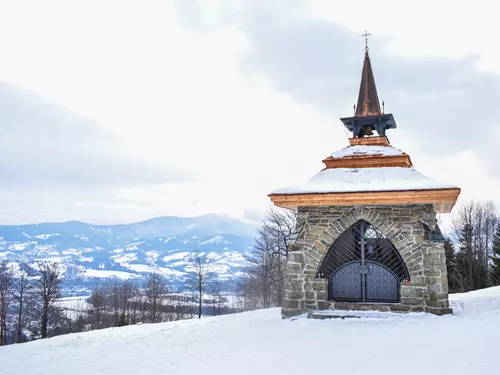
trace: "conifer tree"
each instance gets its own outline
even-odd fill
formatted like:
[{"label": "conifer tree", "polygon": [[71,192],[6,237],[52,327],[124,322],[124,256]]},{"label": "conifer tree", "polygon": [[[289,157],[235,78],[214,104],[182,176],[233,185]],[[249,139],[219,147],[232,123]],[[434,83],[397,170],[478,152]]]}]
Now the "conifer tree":
[{"label": "conifer tree", "polygon": [[491,268],[491,272],[490,274],[493,285],[500,285],[500,225],[498,225],[497,230],[494,237],[493,248],[493,255],[491,258],[493,263]]},{"label": "conifer tree", "polygon": [[449,293],[455,293],[460,291],[460,283],[458,271],[457,260],[453,243],[449,238],[446,238],[444,245],[445,250],[446,262],[447,273],[449,288]]},{"label": "conifer tree", "polygon": [[128,325],[128,320],[125,311],[124,311],[120,314],[117,324],[118,328],[119,327]]}]

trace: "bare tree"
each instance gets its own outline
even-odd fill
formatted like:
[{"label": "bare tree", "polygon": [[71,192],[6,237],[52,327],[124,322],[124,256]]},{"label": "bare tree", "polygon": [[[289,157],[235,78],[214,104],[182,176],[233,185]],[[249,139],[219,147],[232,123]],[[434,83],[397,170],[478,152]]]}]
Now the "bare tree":
[{"label": "bare tree", "polygon": [[5,258],[0,264],[0,345],[7,345],[7,311],[8,313],[9,300],[11,296],[11,289],[13,282],[13,275],[11,270],[8,265],[8,262]]},{"label": "bare tree", "polygon": [[108,285],[109,289],[108,298],[110,301],[110,305],[112,306],[113,312],[113,317],[114,325],[118,327],[120,316],[120,304],[121,300],[120,295],[121,286],[121,282],[117,281],[114,281]]},{"label": "bare tree", "polygon": [[282,297],[284,292],[284,285],[286,265],[290,243],[290,239],[296,228],[296,216],[294,211],[286,209],[274,209],[269,211],[263,223],[261,230],[267,237],[267,242],[273,249],[275,264],[277,272],[279,291],[277,295],[277,305],[281,306]]},{"label": "bare tree", "polygon": [[105,323],[104,318],[105,318],[106,298],[105,290],[102,286],[98,286],[93,288],[90,298],[90,303],[92,307],[90,311],[91,318],[91,322],[93,329],[97,329],[105,327]]},{"label": "bare tree", "polygon": [[212,306],[212,313],[214,316],[221,315],[224,305],[227,301],[227,299],[222,293],[222,287],[219,279],[215,279],[210,283],[209,288],[209,292],[211,296],[210,302]]},{"label": "bare tree", "polygon": [[134,280],[126,280],[120,284],[119,291],[121,300],[120,307],[122,312],[126,317],[127,324],[133,323],[133,318],[135,321],[135,314],[133,314],[133,303],[136,298],[139,294],[139,287]]},{"label": "bare tree", "polygon": [[265,232],[268,237],[268,240],[273,247],[273,251],[280,259],[284,259],[285,262],[288,257],[289,243],[291,235],[294,233],[296,224],[296,216],[294,211],[285,209],[272,209],[267,214],[261,226],[261,232]]},{"label": "bare tree", "polygon": [[129,315],[129,324],[137,324],[137,313],[139,308],[143,302],[141,297],[141,293],[140,286],[133,280],[126,281],[127,287],[125,288],[126,292],[127,302],[127,312]]},{"label": "bare tree", "polygon": [[29,276],[28,268],[26,264],[20,264],[18,273],[14,279],[13,286],[13,294],[14,298],[17,302],[17,314],[16,333],[15,337],[16,343],[20,343],[22,339],[23,319],[25,301],[28,293],[32,287]]},{"label": "bare tree", "polygon": [[[277,304],[279,300],[280,289],[281,271],[280,265],[282,264],[281,253],[277,253],[274,244],[274,240],[270,231],[264,226],[259,231],[259,235],[255,241],[255,245],[248,259],[250,266],[248,272],[251,281],[247,287],[251,287],[256,299],[256,303],[254,308],[268,308]],[[251,292],[248,288],[246,292]]]},{"label": "bare tree", "polygon": [[37,276],[34,283],[34,291],[37,297],[39,307],[38,309],[40,317],[41,327],[41,337],[46,338],[47,336],[49,321],[58,316],[58,312],[55,303],[57,299],[61,297],[61,285],[62,287],[61,271],[56,263],[44,262],[39,262]]},{"label": "bare tree", "polygon": [[87,325],[89,321],[89,306],[85,300],[81,299],[76,299],[67,305],[64,310],[68,324],[68,332],[74,333],[75,332],[82,332],[86,330]]},{"label": "bare tree", "polygon": [[197,296],[198,314],[198,318],[201,318],[202,312],[203,298],[208,286],[216,277],[214,273],[215,266],[213,258],[204,253],[194,253],[189,259],[189,272],[190,274],[187,280],[187,284],[192,290],[196,292]]},{"label": "bare tree", "polygon": [[156,273],[148,274],[145,285],[145,293],[146,301],[149,307],[149,311],[150,321],[154,323],[161,321],[161,316],[162,310],[168,294],[168,288],[167,284],[165,280],[161,275]]},{"label": "bare tree", "polygon": [[249,263],[248,276],[241,289],[244,294],[243,302],[245,309],[267,308],[274,306],[280,306],[284,287],[285,272],[291,236],[295,231],[296,221],[294,211],[284,210],[270,210],[266,216],[258,232],[252,252],[247,258]]}]

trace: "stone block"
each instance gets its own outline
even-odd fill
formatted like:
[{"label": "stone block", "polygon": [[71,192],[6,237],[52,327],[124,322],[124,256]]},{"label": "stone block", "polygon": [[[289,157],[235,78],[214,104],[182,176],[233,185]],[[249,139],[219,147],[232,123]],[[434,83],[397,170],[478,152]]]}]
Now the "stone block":
[{"label": "stone block", "polygon": [[331,309],[331,303],[327,301],[317,301],[317,306],[318,310],[327,310]]},{"label": "stone block", "polygon": [[324,229],[323,227],[315,225],[310,225],[308,229],[307,234],[321,235]]},{"label": "stone block", "polygon": [[406,312],[410,311],[410,306],[407,306],[399,304],[392,304],[394,305],[390,305],[390,311],[395,312]]},{"label": "stone block", "polygon": [[423,266],[420,262],[414,261],[410,262],[405,262],[410,273],[411,274],[414,272],[421,272],[423,276],[423,272],[422,270]]},{"label": "stone block", "polygon": [[443,308],[447,307],[447,300],[441,300],[429,298],[427,299],[425,299],[425,305],[429,307],[436,308]]},{"label": "stone block", "polygon": [[303,283],[303,289],[307,292],[312,292],[313,290],[313,284],[311,282],[307,281]]},{"label": "stone block", "polygon": [[406,305],[413,305],[417,306],[419,305],[423,305],[424,300],[423,298],[413,297],[401,297],[401,304]]},{"label": "stone block", "polygon": [[334,302],[333,307],[335,308],[333,309],[343,310],[347,310],[348,308],[346,303],[342,302]]},{"label": "stone block", "polygon": [[304,285],[304,281],[300,279],[296,279],[298,280],[288,280],[288,283],[287,281],[286,285],[291,291],[301,291]]},{"label": "stone block", "polygon": [[317,279],[313,281],[313,290],[318,291],[326,291],[327,287],[326,280],[324,279]]},{"label": "stone block", "polygon": [[440,299],[438,295],[442,294],[442,284],[440,283],[435,283],[437,284],[432,284],[428,285],[428,291],[431,299],[436,299],[434,300]]},{"label": "stone block", "polygon": [[318,300],[322,300],[326,301],[328,299],[328,295],[326,291],[317,291],[316,294],[316,299]]},{"label": "stone block", "polygon": [[424,307],[422,306],[410,306],[410,311],[413,312],[424,312]]},{"label": "stone block", "polygon": [[435,268],[432,266],[436,265],[440,265],[443,261],[440,255],[441,254],[428,254],[423,257],[424,262],[424,265],[426,265],[426,268]]},{"label": "stone block", "polygon": [[287,296],[285,298],[289,300],[300,300],[304,299],[304,292],[300,291],[287,291],[285,295]]},{"label": "stone block", "polygon": [[401,285],[401,297],[414,297],[423,298],[425,295],[426,291],[426,287],[409,285]]},{"label": "stone block", "polygon": [[286,299],[283,299],[282,307],[286,309],[298,309],[299,307],[299,301],[294,301],[284,298]]},{"label": "stone block", "polygon": [[430,313],[441,316],[441,315],[452,314],[453,314],[453,310],[449,308],[442,308],[426,307],[425,311],[429,313]]},{"label": "stone block", "polygon": [[316,268],[313,264],[307,263],[306,262],[304,269],[307,272],[311,271],[314,272],[316,271],[317,267]]},{"label": "stone block", "polygon": [[438,269],[434,269],[430,268],[432,269],[424,269],[424,276],[435,277],[441,277],[441,271]]},{"label": "stone block", "polygon": [[291,264],[289,263],[301,265],[304,261],[304,258],[302,253],[300,252],[291,252],[293,253],[289,253],[288,256],[287,264]]},{"label": "stone block", "polygon": [[304,299],[305,298],[307,300],[314,300],[316,297],[316,293],[313,291],[305,291]]},{"label": "stone block", "polygon": [[412,254],[403,260],[408,264],[412,262],[419,263],[420,263],[423,258],[424,260],[424,258],[421,253],[417,252]]},{"label": "stone block", "polygon": [[322,251],[322,252],[326,252],[327,247],[319,241],[315,241],[314,246]]}]

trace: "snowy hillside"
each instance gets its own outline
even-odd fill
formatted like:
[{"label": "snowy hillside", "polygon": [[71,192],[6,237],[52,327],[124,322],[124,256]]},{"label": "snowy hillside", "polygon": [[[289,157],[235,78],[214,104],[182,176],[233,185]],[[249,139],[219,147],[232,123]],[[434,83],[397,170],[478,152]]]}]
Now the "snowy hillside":
[{"label": "snowy hillside", "polygon": [[24,262],[35,267],[37,262],[47,260],[59,263],[64,271],[65,287],[79,290],[99,280],[113,278],[127,279],[143,277],[146,273],[155,271],[173,279],[184,278],[189,255],[196,251],[212,254],[216,261],[216,270],[222,279],[239,276],[245,265],[244,255],[252,246],[255,227],[236,220],[232,220],[213,215],[207,215],[195,218],[161,217],[137,223],[122,225],[93,225],[81,222],[49,223],[22,225],[0,226],[0,259],[5,258],[14,261]]},{"label": "snowy hillside", "polygon": [[362,319],[309,320],[304,318],[292,321],[282,320],[278,309],[265,310],[205,319],[124,327],[70,335],[0,348],[0,374],[86,375],[91,374],[121,375],[138,374],[187,374],[223,375],[254,374],[290,375],[294,374],[395,375],[420,375],[467,374],[500,375],[500,364],[497,359],[498,341],[500,334],[500,287],[450,297],[455,315],[439,317],[422,313],[398,314],[365,313]]}]

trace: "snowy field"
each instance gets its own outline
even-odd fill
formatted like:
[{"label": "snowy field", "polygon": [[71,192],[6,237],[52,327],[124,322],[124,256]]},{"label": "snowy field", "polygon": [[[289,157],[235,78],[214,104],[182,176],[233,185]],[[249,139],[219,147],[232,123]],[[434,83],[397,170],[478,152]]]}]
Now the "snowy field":
[{"label": "snowy field", "polygon": [[62,336],[50,339],[0,348],[0,374],[90,375],[171,374],[185,375],[265,374],[273,375],[310,374],[375,375],[436,374],[499,375],[498,342],[500,335],[500,286],[476,292],[451,296],[455,315],[440,317],[424,314],[410,314],[406,315],[367,313],[360,319],[309,320],[302,318],[293,321],[280,319],[279,309],[264,310],[205,319],[133,326]]}]

